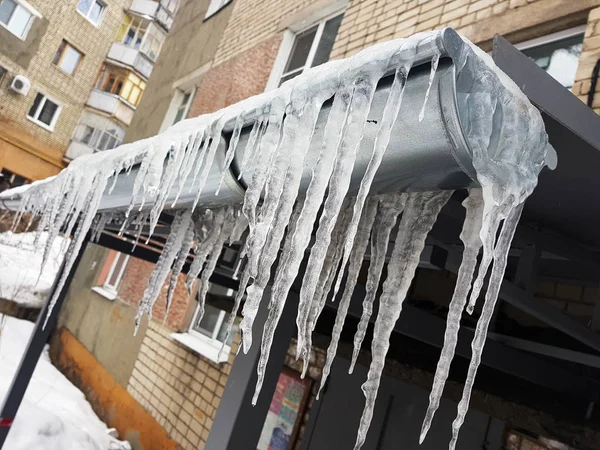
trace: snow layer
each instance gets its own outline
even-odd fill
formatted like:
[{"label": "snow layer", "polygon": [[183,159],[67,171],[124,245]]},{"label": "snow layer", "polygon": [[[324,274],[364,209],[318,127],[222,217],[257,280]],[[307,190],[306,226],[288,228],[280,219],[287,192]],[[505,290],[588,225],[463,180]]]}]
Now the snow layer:
[{"label": "snow layer", "polygon": [[[14,421],[3,449],[9,450],[130,450],[131,446],[126,441],[119,441],[109,435],[109,429],[97,417],[81,391],[74,386],[52,365],[46,347],[39,360],[25,395],[24,400]],[[34,326],[30,322],[0,315],[0,323],[4,321],[0,338],[0,397],[5,397]]]},{"label": "snow layer", "polygon": [[[60,235],[51,242],[50,251],[47,263],[42,269],[43,254],[34,243],[37,234],[32,232],[24,233],[5,232],[0,234],[0,298],[11,300],[27,307],[40,308],[47,299],[64,257],[64,251],[69,241]],[[45,246],[48,239],[48,233],[43,233],[40,237],[40,246]]]},{"label": "snow layer", "polygon": [[[249,227],[244,249],[245,260],[234,310],[238,310],[245,295],[241,324],[243,351],[247,353],[252,343],[252,329],[268,283],[272,285],[268,319],[264,327],[254,403],[259,394],[274,334],[294,281],[302,274],[297,320],[298,332],[298,357],[308,362],[312,332],[332,287],[335,300],[344,277],[346,283],[328,357],[332,361],[354,282],[371,233],[374,260],[369,270],[368,294],[356,340],[355,355],[360,348],[386,258],[388,238],[397,219],[400,223],[385,278],[371,346],[372,360],[363,390],[366,400],[355,449],[359,449],[367,436],[391,334],[419,261],[424,242],[438,214],[452,193],[448,191],[414,192],[381,200],[380,219],[374,218],[376,199],[371,187],[390,140],[391,132],[399,114],[412,114],[422,119],[442,52],[439,32],[429,32],[377,45],[345,60],[333,61],[306,72],[270,92],[249,99],[209,115],[182,121],[155,137],[76,160],[53,180],[20,192],[23,197],[20,211],[41,214],[40,228],[55,237],[61,228],[73,237],[67,253],[66,266],[69,270],[91,226],[96,235],[106,218],[96,216],[102,196],[110,192],[117,176],[139,163],[123,227],[136,220],[131,211],[149,210],[149,228],[151,234],[164,207],[176,207],[177,201],[166,203],[172,189],[180,195],[189,175],[194,178],[190,190],[196,194],[193,206],[177,210],[169,239],[140,305],[138,321],[143,313],[150,313],[166,279],[173,265],[177,274],[190,247],[195,250],[187,287],[200,275],[199,301],[202,306],[207,284],[224,245],[239,238],[239,209],[198,205],[215,162],[221,168],[220,187],[236,157],[242,126],[252,127],[240,170],[251,171],[241,210]],[[454,447],[462,423],[504,271],[510,243],[524,202],[534,189],[550,148],[541,116],[511,81],[481,52],[465,42],[460,53],[452,55],[457,69],[457,101],[480,191],[472,191],[466,204],[469,218],[461,236],[467,248],[446,335],[446,341],[421,438],[423,440],[435,412],[453,353],[453,342],[466,294],[471,293],[467,310],[471,310],[491,269],[484,306],[475,334],[472,359],[450,446]],[[374,92],[380,80],[387,75],[395,76],[370,154],[359,155]],[[402,110],[402,98],[413,64],[423,62],[424,54],[431,64],[429,84],[418,110]],[[356,197],[348,198],[357,155],[370,159]],[[331,102],[322,139],[312,143],[317,121],[326,102]],[[481,245],[484,253],[476,275],[474,264]],[[299,189],[306,172],[311,176],[305,193]],[[314,160],[306,157],[310,146],[317,150]],[[225,143],[224,132],[231,132],[229,143]]]}]

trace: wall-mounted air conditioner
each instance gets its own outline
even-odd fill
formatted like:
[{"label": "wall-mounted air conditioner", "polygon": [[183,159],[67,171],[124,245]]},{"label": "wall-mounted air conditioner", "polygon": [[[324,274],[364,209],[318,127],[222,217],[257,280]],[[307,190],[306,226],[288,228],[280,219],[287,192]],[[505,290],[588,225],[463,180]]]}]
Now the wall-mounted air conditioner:
[{"label": "wall-mounted air conditioner", "polygon": [[27,95],[30,89],[31,85],[30,81],[27,77],[20,75],[16,75],[13,79],[10,85],[10,89],[15,92],[21,95]]}]

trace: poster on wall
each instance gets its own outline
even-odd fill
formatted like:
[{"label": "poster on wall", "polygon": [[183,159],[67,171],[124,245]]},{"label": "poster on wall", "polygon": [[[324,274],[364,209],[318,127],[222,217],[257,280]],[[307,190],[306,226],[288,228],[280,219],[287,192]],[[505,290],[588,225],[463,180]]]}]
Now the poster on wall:
[{"label": "poster on wall", "polygon": [[300,374],[285,367],[279,378],[276,387],[257,447],[257,450],[289,450],[293,448],[300,423],[305,411],[307,398],[310,391],[311,381],[307,379],[301,379]]}]

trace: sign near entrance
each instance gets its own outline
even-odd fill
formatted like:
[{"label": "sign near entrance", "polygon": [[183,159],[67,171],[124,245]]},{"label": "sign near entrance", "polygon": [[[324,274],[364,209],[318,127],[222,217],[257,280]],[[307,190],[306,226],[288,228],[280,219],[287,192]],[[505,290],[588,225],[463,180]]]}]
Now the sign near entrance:
[{"label": "sign near entrance", "polygon": [[302,380],[297,372],[285,368],[280,375],[278,381],[257,448],[257,450],[292,450],[301,420],[304,414],[307,396],[310,390],[311,381],[307,379]]}]

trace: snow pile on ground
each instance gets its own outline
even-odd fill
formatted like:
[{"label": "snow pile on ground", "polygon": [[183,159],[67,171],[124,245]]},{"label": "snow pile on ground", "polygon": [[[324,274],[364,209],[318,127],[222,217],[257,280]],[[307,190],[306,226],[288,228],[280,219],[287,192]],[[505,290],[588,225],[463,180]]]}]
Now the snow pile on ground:
[{"label": "snow pile on ground", "polygon": [[[9,450],[131,450],[129,443],[118,440],[110,436],[106,426],[96,415],[82,393],[63,376],[51,363],[47,346],[37,365],[22,404],[3,448]],[[0,315],[0,321],[5,320],[0,340],[0,397],[5,397],[12,379],[33,329],[34,325],[30,322]]]},{"label": "snow pile on ground", "polygon": [[24,306],[41,308],[48,296],[61,265],[67,245],[68,238],[58,236],[53,243],[48,260],[40,276],[40,271],[42,266],[43,252],[48,236],[47,232],[41,233],[39,245],[33,245],[37,233],[30,232],[26,233],[17,233],[7,232],[0,234],[0,298],[12,300]]}]

